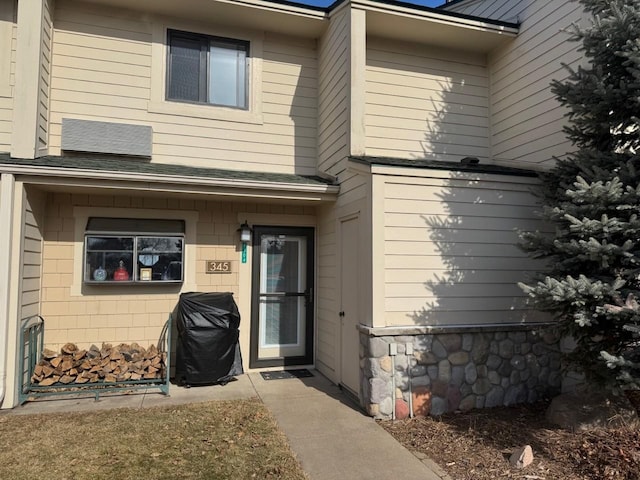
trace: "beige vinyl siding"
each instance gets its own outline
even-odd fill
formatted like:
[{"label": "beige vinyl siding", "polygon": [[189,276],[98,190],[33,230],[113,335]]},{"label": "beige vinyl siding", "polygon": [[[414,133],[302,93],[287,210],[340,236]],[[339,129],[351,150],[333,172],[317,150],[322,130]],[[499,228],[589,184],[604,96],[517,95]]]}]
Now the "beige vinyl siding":
[{"label": "beige vinyl siding", "polygon": [[[345,168],[340,175],[340,193],[335,204],[319,209],[318,220],[317,308],[316,367],[329,378],[337,383],[341,381],[340,374],[341,323],[339,315],[341,298],[340,259],[339,224],[343,217],[356,215],[360,217],[361,228],[366,232],[370,232],[368,213],[370,209],[370,186],[366,176]],[[363,276],[361,284],[351,286],[351,295],[359,295],[363,300],[358,323],[370,324],[371,320],[365,308],[369,306],[371,279]],[[363,242],[358,263],[365,269],[370,268],[370,246]],[[362,238],[367,239],[372,237],[364,233]]]},{"label": "beige vinyl siding", "polygon": [[343,162],[349,153],[348,149],[349,115],[348,103],[349,99],[349,35],[350,27],[348,10],[343,8],[331,17],[327,32],[320,40],[318,56],[319,73],[318,82],[318,169],[335,176],[341,173],[344,168]]},{"label": "beige vinyl siding", "polygon": [[484,58],[477,55],[379,39],[369,39],[367,51],[366,82],[366,155],[405,158],[423,158],[457,162],[465,156],[474,156],[486,161],[489,157],[488,100],[488,76]]},{"label": "beige vinyl siding", "polygon": [[337,299],[339,294],[338,289],[338,276],[336,230],[336,221],[335,210],[330,206],[326,206],[318,210],[317,274],[316,293],[317,310],[316,345],[316,366],[321,372],[334,381],[340,381],[337,377],[339,338],[339,323]]},{"label": "beige vinyl siding", "polygon": [[[317,308],[316,367],[329,378],[337,382],[341,381],[339,370],[340,329],[341,325],[339,316],[341,291],[339,258],[340,254],[340,247],[338,239],[340,218],[346,215],[360,214],[362,223],[366,222],[365,216],[368,194],[367,182],[365,178],[346,169],[341,175],[340,194],[335,204],[319,209],[318,220],[317,273]],[[353,286],[354,296],[358,290],[365,291],[369,282],[364,278],[360,286]],[[367,262],[366,254],[367,246],[363,244],[361,262]],[[365,316],[365,312],[361,312],[360,323],[369,323]]]},{"label": "beige vinyl siding", "polygon": [[[349,61],[349,41],[350,19],[348,9],[343,8],[332,15],[327,30],[318,43],[318,170],[340,178],[341,188],[339,202],[345,197],[345,182],[353,175],[345,171],[346,159],[349,153]],[[316,358],[316,367],[329,378],[336,382],[340,381],[338,370],[339,366],[340,324],[338,320],[338,299],[339,301],[336,228],[337,220],[335,205],[319,209],[318,234],[317,297]]]},{"label": "beige vinyl siding", "polygon": [[51,59],[51,50],[53,29],[52,6],[53,0],[45,0],[44,3],[42,24],[40,72],[38,114],[38,123],[37,142],[38,155],[46,155],[48,151],[49,106]]},{"label": "beige vinyl siding", "polygon": [[[331,380],[341,383],[340,357],[341,341],[341,320],[338,314],[341,308],[341,297],[343,293],[359,297],[359,318],[353,320],[360,324],[372,325],[371,306],[371,291],[372,287],[371,270],[371,188],[370,175],[355,172],[351,170],[345,170],[341,176],[340,195],[335,204],[318,209],[317,306],[316,367]],[[342,255],[340,236],[340,226],[342,219],[358,217],[362,240],[357,264],[361,273],[358,285],[342,285],[340,260]]]},{"label": "beige vinyl siding", "polygon": [[42,263],[43,239],[43,222],[44,194],[34,189],[25,189],[24,213],[22,221],[24,234],[22,242],[22,253],[20,296],[20,316],[21,320],[40,314]]},{"label": "beige vinyl siding", "polygon": [[385,321],[388,326],[413,325],[473,325],[485,323],[517,323],[536,319],[538,315],[525,308],[525,297],[516,282],[525,280],[526,271],[534,271],[541,266],[518,249],[516,229],[534,229],[540,226],[534,214],[537,204],[531,190],[535,183],[529,178],[480,174],[453,173],[424,178],[386,176],[384,184],[384,261]]},{"label": "beige vinyl siding", "polygon": [[[516,23],[518,20],[518,16],[519,4],[528,3],[518,0],[469,0],[446,7],[446,10],[459,13],[497,20],[507,21]],[[555,0],[554,2],[560,3]]]},{"label": "beige vinyl siding", "polygon": [[575,67],[582,61],[576,42],[568,42],[569,34],[561,30],[572,24],[581,20],[582,12],[580,5],[574,2],[553,2],[538,0],[518,2],[518,15],[522,23],[518,37],[511,43],[490,55],[492,115],[491,124],[493,155],[497,163],[516,165],[527,168],[546,168],[552,164],[554,156],[561,157],[572,149],[562,130],[565,120],[565,109],[561,107],[551,92],[550,84],[553,79],[564,80],[568,74],[562,63]]},{"label": "beige vinyl siding", "polygon": [[61,0],[56,3],[51,96],[51,152],[59,153],[62,117],[150,125],[153,130],[153,161],[205,167],[304,174],[314,174],[316,170],[317,67],[316,46],[314,41],[265,32],[262,50],[262,72],[262,85],[251,85],[255,89],[262,89],[262,122],[249,123],[174,114],[151,113],[148,108],[151,94],[152,50],[152,33],[157,19],[132,12],[118,11]]},{"label": "beige vinyl siding", "polygon": [[10,0],[0,7],[0,42],[3,50],[0,54],[0,86],[0,152],[9,152],[11,148],[13,105],[12,90],[15,83],[15,67],[16,39],[17,30],[15,20],[15,2]]}]

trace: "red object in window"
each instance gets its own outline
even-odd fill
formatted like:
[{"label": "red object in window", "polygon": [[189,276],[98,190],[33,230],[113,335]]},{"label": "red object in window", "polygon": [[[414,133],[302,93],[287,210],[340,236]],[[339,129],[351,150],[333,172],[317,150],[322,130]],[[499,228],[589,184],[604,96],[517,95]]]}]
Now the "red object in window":
[{"label": "red object in window", "polygon": [[118,269],[115,270],[113,277],[115,281],[125,281],[129,280],[129,275],[127,271],[124,266],[124,262],[120,260]]}]

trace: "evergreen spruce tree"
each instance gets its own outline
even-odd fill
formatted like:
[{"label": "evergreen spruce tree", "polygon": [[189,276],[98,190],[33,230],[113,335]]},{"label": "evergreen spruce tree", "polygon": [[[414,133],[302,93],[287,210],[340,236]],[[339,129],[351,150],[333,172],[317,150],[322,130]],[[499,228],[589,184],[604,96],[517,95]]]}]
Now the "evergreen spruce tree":
[{"label": "evergreen spruce tree", "polygon": [[522,246],[532,257],[549,259],[549,269],[528,285],[520,284],[537,308],[551,313],[558,319],[561,331],[574,337],[578,345],[568,357],[570,366],[583,372],[588,380],[606,384],[610,387],[640,388],[640,0],[578,0],[593,19],[588,27],[571,29],[571,40],[580,42],[585,61],[581,67],[571,70],[568,80],[552,82],[552,90],[561,103],[568,108],[568,126],[564,129],[574,146],[574,153],[556,161],[554,169],[543,176],[543,216],[555,234],[521,232]]}]

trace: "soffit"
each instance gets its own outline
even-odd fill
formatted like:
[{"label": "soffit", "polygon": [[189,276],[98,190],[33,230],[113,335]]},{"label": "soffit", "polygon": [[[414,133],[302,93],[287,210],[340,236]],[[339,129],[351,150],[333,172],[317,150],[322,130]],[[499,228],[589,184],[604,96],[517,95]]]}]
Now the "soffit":
[{"label": "soffit", "polygon": [[518,26],[502,24],[477,18],[454,16],[445,12],[439,13],[408,9],[393,9],[381,8],[379,4],[372,3],[361,7],[366,11],[367,35],[438,46],[445,48],[480,53],[488,53],[499,46],[508,42],[518,35]]},{"label": "soffit", "polygon": [[272,31],[292,35],[315,38],[320,37],[326,26],[327,22],[325,12],[321,10],[271,2],[234,0],[226,1],[222,0],[134,0],[81,0],[86,3],[105,5],[115,9],[132,10],[170,17],[174,17],[206,23],[222,24],[226,26],[235,26],[243,28]]}]

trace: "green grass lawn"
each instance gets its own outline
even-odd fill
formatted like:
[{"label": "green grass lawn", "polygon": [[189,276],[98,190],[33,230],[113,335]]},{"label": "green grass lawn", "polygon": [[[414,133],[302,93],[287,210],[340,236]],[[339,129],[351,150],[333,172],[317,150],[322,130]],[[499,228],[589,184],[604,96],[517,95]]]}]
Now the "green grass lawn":
[{"label": "green grass lawn", "polygon": [[72,413],[29,415],[0,415],[0,479],[14,480],[43,478],[52,479],[233,479],[307,479],[270,413],[258,400],[212,402],[170,407],[135,409],[119,409],[87,413]]}]

